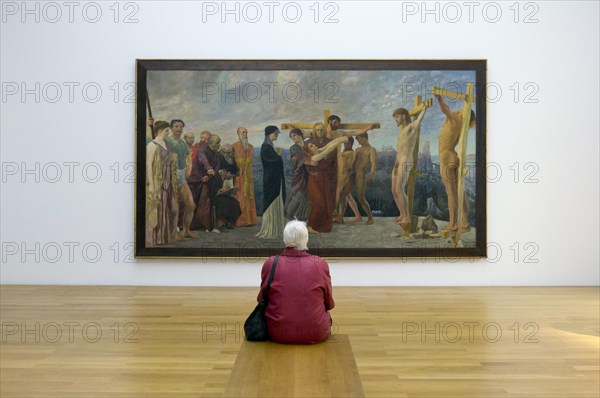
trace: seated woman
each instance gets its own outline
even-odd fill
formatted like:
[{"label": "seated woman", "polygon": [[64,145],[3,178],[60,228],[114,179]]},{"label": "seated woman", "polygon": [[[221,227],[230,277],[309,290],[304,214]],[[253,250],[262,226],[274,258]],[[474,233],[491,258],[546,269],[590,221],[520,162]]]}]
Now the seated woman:
[{"label": "seated woman", "polygon": [[[300,221],[291,221],[285,226],[283,237],[286,248],[282,252],[277,263],[269,294],[269,300],[265,313],[267,328],[270,340],[274,342],[288,344],[314,344],[322,342],[329,337],[332,322],[328,311],[334,308],[335,304],[332,295],[331,279],[327,262],[318,256],[311,255],[307,252],[308,232],[305,223]],[[275,258],[273,255],[263,264],[261,275],[262,279],[260,291],[257,300],[261,300]]]}]

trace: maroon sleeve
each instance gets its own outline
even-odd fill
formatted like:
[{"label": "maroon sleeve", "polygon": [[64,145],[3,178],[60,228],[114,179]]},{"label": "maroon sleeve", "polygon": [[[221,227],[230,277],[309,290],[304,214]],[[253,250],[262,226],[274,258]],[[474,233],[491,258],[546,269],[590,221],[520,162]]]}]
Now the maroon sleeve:
[{"label": "maroon sleeve", "polygon": [[269,274],[273,263],[273,259],[272,257],[268,259],[267,259],[263,265],[261,272],[261,283],[259,293],[257,297],[257,302],[261,301],[264,290],[266,287],[268,280]]},{"label": "maroon sleeve", "polygon": [[214,168],[213,167],[212,165],[211,165],[205,152],[205,149],[201,148],[196,152],[197,161],[204,166],[205,170],[207,171]]},{"label": "maroon sleeve", "polygon": [[332,294],[332,289],[331,278],[329,268],[327,262],[324,260],[322,260],[323,264],[323,273],[325,285],[324,302],[326,310],[330,310],[335,307],[335,303]]}]

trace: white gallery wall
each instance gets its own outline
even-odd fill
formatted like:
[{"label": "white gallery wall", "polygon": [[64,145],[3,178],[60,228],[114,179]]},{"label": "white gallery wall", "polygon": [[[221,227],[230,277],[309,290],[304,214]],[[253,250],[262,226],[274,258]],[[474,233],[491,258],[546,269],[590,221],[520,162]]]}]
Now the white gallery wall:
[{"label": "white gallery wall", "polygon": [[130,179],[134,157],[134,105],[135,59],[488,59],[489,92],[487,136],[488,176],[487,220],[490,258],[474,260],[330,261],[335,285],[599,285],[599,5],[598,1],[468,2],[400,2],[378,1],[291,2],[195,2],[187,1],[77,2],[40,2],[2,1],[0,67],[2,87],[1,116],[1,283],[12,284],[219,285],[252,286],[258,284],[261,261],[133,260],[134,183]]}]

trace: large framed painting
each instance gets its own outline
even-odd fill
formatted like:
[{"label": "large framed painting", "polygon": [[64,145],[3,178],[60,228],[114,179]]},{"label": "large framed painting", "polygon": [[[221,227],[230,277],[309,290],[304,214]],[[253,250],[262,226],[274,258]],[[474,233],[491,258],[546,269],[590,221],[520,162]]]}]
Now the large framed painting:
[{"label": "large framed painting", "polygon": [[309,252],[328,258],[402,259],[412,257],[486,257],[486,60],[137,60],[136,158],[137,168],[135,223],[136,257],[185,257],[230,259],[234,261],[253,261],[279,252],[283,248],[282,233],[287,220],[304,220],[309,230]]}]

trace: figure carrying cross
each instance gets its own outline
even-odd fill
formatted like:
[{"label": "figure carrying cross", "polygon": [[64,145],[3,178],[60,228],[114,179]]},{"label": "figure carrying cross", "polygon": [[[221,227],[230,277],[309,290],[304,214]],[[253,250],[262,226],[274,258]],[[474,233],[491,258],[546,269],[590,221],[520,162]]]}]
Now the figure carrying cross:
[{"label": "figure carrying cross", "polygon": [[[331,110],[325,109],[323,116],[325,131],[325,137],[313,137],[312,139],[317,141],[318,146],[323,146],[332,140],[344,136],[358,136],[371,130],[380,128],[380,123],[357,123],[343,124],[340,117],[335,115],[331,115]],[[354,212],[356,217],[355,219],[360,219],[360,214],[355,201],[349,193],[345,198],[340,198],[341,184],[342,180],[341,176],[342,168],[337,166],[342,164],[342,146],[339,144],[335,155],[333,155],[329,164],[328,173],[328,184],[330,192],[331,207],[335,212],[331,215],[338,222],[343,222],[343,214],[339,214],[338,208],[341,207],[341,202],[346,200]],[[308,124],[302,123],[285,123],[281,125],[281,129],[287,129],[298,128],[304,130],[314,129],[315,123]]]},{"label": "figure carrying cross", "polygon": [[[380,123],[341,123],[340,117],[335,115],[331,115],[331,110],[325,109],[323,113],[323,125],[326,126],[326,137],[329,139],[334,139],[341,135],[351,136],[355,136],[371,130],[380,128]],[[294,128],[298,128],[304,131],[311,132],[315,123],[283,123],[280,128],[283,130],[290,130]],[[348,130],[357,130],[355,131],[346,131]],[[336,137],[336,132],[338,132]]]}]

